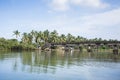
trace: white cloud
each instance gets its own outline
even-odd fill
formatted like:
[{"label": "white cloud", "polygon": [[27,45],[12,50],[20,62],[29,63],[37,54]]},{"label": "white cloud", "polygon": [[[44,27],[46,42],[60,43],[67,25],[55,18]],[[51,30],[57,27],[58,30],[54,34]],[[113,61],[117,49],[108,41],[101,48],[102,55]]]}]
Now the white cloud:
[{"label": "white cloud", "polygon": [[70,33],[74,35],[78,35],[90,38],[101,37],[101,38],[110,39],[110,38],[113,39],[119,39],[120,41],[120,30],[119,32],[120,28],[119,26],[120,24],[120,8],[116,9],[102,13],[98,13],[94,15],[84,16],[82,17],[80,16],[76,18],[66,17],[68,18],[64,20],[63,18],[62,21],[63,22],[60,21],[61,19],[59,20],[58,19],[58,23],[59,21],[62,23],[59,24],[61,24],[61,27],[59,29],[55,29],[57,30],[61,33]]},{"label": "white cloud", "polygon": [[68,9],[69,9],[68,2],[70,0],[52,0],[51,6],[52,6],[54,10],[64,11]]},{"label": "white cloud", "polygon": [[71,0],[71,1],[73,4],[87,7],[100,8],[105,8],[109,6],[109,4],[105,3],[104,3],[100,0]]},{"label": "white cloud", "polygon": [[95,27],[99,26],[103,27],[101,26],[105,27],[106,26],[107,27],[116,25],[120,24],[120,8],[110,11],[102,13],[96,14],[97,15],[85,16],[83,19],[83,20],[85,23],[83,24],[88,24],[88,26],[92,26]]},{"label": "white cloud", "polygon": [[105,3],[100,0],[52,0],[51,5],[53,9],[54,10],[61,11],[65,11],[69,9],[70,9],[71,5],[78,6],[78,5],[81,6],[85,7],[98,8],[105,8],[109,6],[109,4]]}]

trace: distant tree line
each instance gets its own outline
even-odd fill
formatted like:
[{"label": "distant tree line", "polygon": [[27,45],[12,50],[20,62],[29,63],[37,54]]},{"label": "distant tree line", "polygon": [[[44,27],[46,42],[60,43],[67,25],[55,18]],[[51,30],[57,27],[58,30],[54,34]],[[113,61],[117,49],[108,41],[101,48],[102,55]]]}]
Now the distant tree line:
[{"label": "distant tree line", "polygon": [[[15,31],[13,31],[13,32],[16,37],[16,39],[10,39],[0,38],[0,49],[21,49],[19,50],[23,49],[27,49],[27,50],[31,49],[35,49],[38,47],[36,46],[41,46],[41,48],[44,44],[49,43],[63,43],[67,42],[69,43],[85,41],[116,41],[118,40],[108,39],[110,40],[105,40],[101,38],[88,39],[84,37],[80,36],[73,36],[72,34],[68,33],[67,35],[63,34],[57,34],[59,33],[55,30],[51,32],[49,30],[41,31],[35,31],[33,30],[29,33],[24,32],[23,34],[17,30]],[[18,42],[18,37],[21,37],[21,40],[19,41]]]}]

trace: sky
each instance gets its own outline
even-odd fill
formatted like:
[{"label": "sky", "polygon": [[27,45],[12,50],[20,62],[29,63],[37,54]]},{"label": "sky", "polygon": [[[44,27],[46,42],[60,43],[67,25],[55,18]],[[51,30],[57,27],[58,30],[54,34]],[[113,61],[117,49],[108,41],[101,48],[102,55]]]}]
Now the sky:
[{"label": "sky", "polygon": [[0,0],[0,37],[3,37],[8,39],[15,38],[15,36],[13,36],[13,31],[17,30],[21,32],[21,34],[24,32],[29,32],[32,30],[43,31],[47,29],[50,31],[57,30],[58,33],[61,34],[65,34],[70,33],[75,36],[82,36],[88,38],[96,38],[111,39],[115,39],[120,40],[120,0]]}]

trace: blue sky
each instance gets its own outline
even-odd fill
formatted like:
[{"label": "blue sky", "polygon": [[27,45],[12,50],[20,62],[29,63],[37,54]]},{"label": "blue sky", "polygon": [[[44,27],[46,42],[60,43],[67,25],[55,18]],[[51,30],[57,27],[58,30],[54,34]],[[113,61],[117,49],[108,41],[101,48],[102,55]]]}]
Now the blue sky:
[{"label": "blue sky", "polygon": [[11,38],[15,38],[13,35],[13,31],[18,30],[22,33],[21,34],[24,32],[29,32],[32,30],[42,31],[47,29],[51,31],[56,30],[61,34],[63,33],[64,34],[71,33],[71,34],[76,36],[79,35],[88,38],[93,38],[97,37],[98,38],[100,37],[104,39],[116,39],[120,40],[120,0],[0,0],[0,37]]}]

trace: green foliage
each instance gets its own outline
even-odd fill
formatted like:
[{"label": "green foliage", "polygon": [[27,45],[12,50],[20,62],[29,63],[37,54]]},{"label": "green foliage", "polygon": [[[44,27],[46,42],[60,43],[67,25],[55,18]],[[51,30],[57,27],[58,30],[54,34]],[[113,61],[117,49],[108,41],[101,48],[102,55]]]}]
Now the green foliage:
[{"label": "green foliage", "polygon": [[[38,48],[38,46],[42,47],[43,46],[47,43],[67,43],[65,42],[69,43],[76,42],[93,41],[106,41],[108,40],[104,40],[101,38],[88,39],[81,36],[76,36],[78,37],[71,35],[73,34],[68,33],[67,35],[63,34],[59,35],[57,31],[55,30],[51,32],[49,30],[41,31],[35,31],[33,30],[29,33],[24,32],[21,36],[21,41],[16,40],[18,39],[8,39],[0,38],[0,49],[11,49],[15,50],[13,49],[20,50],[29,50]],[[14,33],[15,36],[16,34],[16,38],[19,36],[20,36],[20,32],[17,30],[12,32]],[[107,46],[103,46],[99,48],[103,49],[107,49],[109,47]],[[80,46],[80,47],[77,46],[74,48],[82,50],[83,47]],[[118,40],[114,40],[110,39],[109,41],[116,41]],[[56,48],[55,46],[54,48]]]},{"label": "green foliage", "polygon": [[11,39],[7,40],[3,38],[0,38],[0,49],[11,49],[12,46],[14,46],[18,45],[18,41],[15,39]]}]

